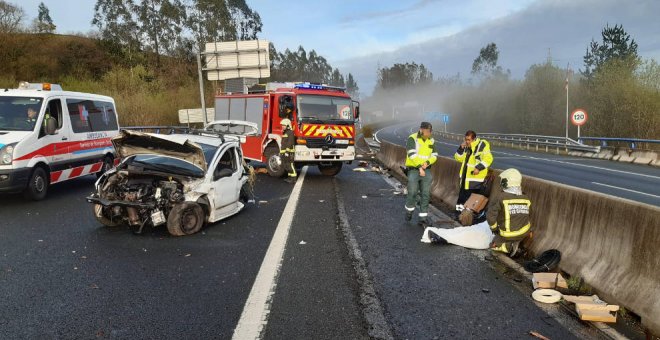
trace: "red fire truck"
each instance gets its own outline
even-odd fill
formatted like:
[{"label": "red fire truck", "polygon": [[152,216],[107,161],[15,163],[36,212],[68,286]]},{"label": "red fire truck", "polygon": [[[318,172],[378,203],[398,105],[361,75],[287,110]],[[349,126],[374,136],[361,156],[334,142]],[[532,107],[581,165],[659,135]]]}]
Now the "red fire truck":
[{"label": "red fire truck", "polygon": [[282,130],[280,122],[283,117],[284,103],[293,102],[295,109],[291,120],[296,140],[294,161],[297,166],[312,164],[317,165],[322,174],[332,176],[340,172],[343,163],[349,163],[355,159],[355,122],[359,115],[359,103],[352,100],[343,88],[305,82],[306,83],[267,83],[265,89],[257,93],[223,94],[215,97],[215,120],[207,125],[207,129],[212,129],[216,131],[242,135],[242,150],[245,158],[265,163],[270,176],[282,176],[285,172],[279,155]]}]

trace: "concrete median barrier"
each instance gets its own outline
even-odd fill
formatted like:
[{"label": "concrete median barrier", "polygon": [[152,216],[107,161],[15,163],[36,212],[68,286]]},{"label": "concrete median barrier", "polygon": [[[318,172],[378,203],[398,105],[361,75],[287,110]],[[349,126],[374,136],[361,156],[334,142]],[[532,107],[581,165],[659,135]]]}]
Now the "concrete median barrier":
[{"label": "concrete median barrier", "polygon": [[[654,334],[660,334],[660,264],[660,208],[540,179],[524,176],[523,189],[532,199],[532,212],[533,238],[529,246],[533,253],[537,254],[548,249],[559,249],[562,253],[561,269],[574,276],[579,276],[598,291],[599,295],[610,303],[620,304],[640,316],[644,325]],[[433,168],[432,198],[451,206],[455,204],[458,192],[458,182],[459,164],[452,159],[441,157]],[[405,160],[405,151],[403,147],[384,142],[377,157],[389,168],[398,171]],[[494,200],[500,192],[498,180],[494,183],[491,195]]]}]

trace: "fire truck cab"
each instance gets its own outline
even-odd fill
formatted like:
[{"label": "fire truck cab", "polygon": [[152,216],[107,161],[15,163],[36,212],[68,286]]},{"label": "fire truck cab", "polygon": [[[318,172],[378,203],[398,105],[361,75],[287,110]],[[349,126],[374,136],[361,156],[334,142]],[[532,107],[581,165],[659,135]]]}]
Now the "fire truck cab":
[{"label": "fire truck cab", "polygon": [[280,122],[285,118],[284,107],[285,103],[293,102],[295,108],[291,121],[296,140],[294,161],[297,166],[312,164],[317,165],[322,174],[333,176],[340,172],[343,164],[352,162],[355,158],[355,123],[359,116],[359,103],[352,100],[343,88],[307,83],[268,83],[262,91],[243,94],[218,94],[215,99],[215,121],[208,124],[205,128],[225,133],[241,135],[242,149],[244,158],[265,163],[270,176],[281,176],[285,173],[280,156],[282,128]]}]

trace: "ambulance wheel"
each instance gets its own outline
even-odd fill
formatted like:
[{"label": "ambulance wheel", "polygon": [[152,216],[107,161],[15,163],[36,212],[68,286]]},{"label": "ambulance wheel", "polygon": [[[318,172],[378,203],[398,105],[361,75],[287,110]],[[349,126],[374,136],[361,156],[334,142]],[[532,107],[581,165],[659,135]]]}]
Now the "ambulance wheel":
[{"label": "ambulance wheel", "polygon": [[111,169],[114,165],[114,161],[112,157],[110,156],[105,156],[102,162],[102,166],[101,170],[96,173],[97,178],[99,178],[106,172]]},{"label": "ambulance wheel", "polygon": [[42,200],[46,197],[49,183],[47,172],[43,168],[39,167],[35,167],[29,179],[27,187],[23,193],[25,198],[36,201]]},{"label": "ambulance wheel", "polygon": [[265,150],[266,162],[267,170],[270,176],[275,177],[281,177],[284,175],[285,171],[284,167],[283,167],[281,158],[279,154],[279,149],[275,147],[269,147]]},{"label": "ambulance wheel", "polygon": [[117,221],[113,221],[109,213],[110,208],[104,206],[100,204],[94,204],[93,208],[94,210],[94,215],[97,221],[107,227],[115,227],[121,225],[121,221],[118,217]]},{"label": "ambulance wheel", "polygon": [[318,167],[320,172],[324,175],[327,176],[334,176],[338,174],[341,170],[343,165],[343,162],[330,162],[328,163],[319,163]]},{"label": "ambulance wheel", "polygon": [[205,218],[203,209],[199,204],[192,202],[182,202],[182,203],[174,205],[167,218],[167,227],[170,234],[174,236],[179,236],[190,235],[198,232],[202,228]]}]

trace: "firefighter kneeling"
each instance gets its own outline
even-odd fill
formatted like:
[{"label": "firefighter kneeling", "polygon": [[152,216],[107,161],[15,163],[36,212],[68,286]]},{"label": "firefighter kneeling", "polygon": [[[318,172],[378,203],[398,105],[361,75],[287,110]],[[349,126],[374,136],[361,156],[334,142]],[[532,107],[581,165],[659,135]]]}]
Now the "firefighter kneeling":
[{"label": "firefighter kneeling", "polygon": [[491,228],[496,234],[490,249],[510,254],[508,256],[513,256],[517,253],[519,244],[529,234],[531,226],[530,217],[531,200],[522,192],[521,184],[522,180],[522,176],[518,170],[512,168],[504,171],[499,175],[502,192],[496,200],[491,200],[488,206],[487,217],[487,221]]}]

